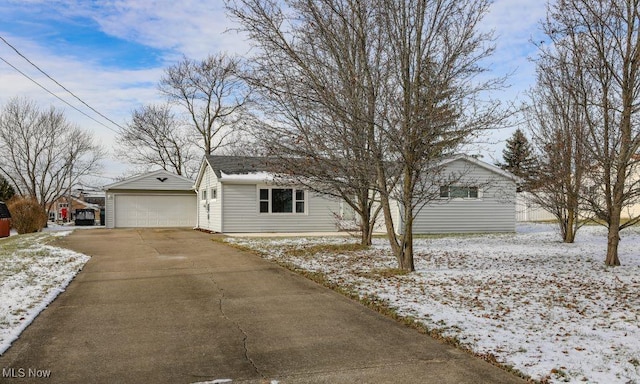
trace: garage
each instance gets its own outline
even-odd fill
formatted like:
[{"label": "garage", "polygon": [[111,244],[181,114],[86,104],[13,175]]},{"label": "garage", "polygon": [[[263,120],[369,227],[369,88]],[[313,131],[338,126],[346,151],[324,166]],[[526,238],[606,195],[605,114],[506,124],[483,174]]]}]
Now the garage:
[{"label": "garage", "polygon": [[196,223],[196,195],[193,189],[194,182],[190,179],[162,170],[137,176],[106,186],[106,228],[167,227],[194,227]]},{"label": "garage", "polygon": [[115,195],[115,227],[182,227],[195,226],[195,200],[193,196],[187,195]]}]

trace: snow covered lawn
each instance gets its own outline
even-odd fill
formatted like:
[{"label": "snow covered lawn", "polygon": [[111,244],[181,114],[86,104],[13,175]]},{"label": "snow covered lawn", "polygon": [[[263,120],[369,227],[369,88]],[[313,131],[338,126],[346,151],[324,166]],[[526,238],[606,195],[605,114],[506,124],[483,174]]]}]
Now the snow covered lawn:
[{"label": "snow covered lawn", "polygon": [[16,235],[0,239],[0,354],[2,354],[39,313],[63,291],[77,273],[89,259],[88,256],[64,249],[54,247],[47,244],[57,237],[69,235],[70,231],[47,232],[25,235]]},{"label": "snow covered lawn", "polygon": [[516,234],[476,235],[423,238],[415,241],[415,274],[396,274],[391,270],[397,266],[384,239],[375,239],[372,249],[341,252],[317,245],[353,243],[356,239],[342,238],[252,239],[231,237],[227,240],[262,252],[265,258],[281,261],[309,271],[322,273],[329,281],[365,297],[375,297],[402,315],[421,321],[430,329],[437,329],[443,335],[457,338],[461,344],[477,353],[495,357],[497,361],[543,382],[640,383],[640,227],[623,230],[620,251],[622,267],[605,268],[606,232],[603,227],[585,227],[580,230],[575,244],[562,244],[553,225],[541,224],[520,225]]}]

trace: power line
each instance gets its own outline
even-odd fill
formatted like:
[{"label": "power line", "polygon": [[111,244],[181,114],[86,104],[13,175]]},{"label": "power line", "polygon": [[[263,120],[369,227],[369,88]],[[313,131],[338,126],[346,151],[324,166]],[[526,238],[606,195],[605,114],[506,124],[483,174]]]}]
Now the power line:
[{"label": "power line", "polygon": [[[121,129],[125,129],[122,126],[106,116],[91,106],[64,86],[43,70],[24,55],[15,47],[7,41],[4,37],[0,36],[0,40],[1,40],[21,57],[48,78],[84,105],[97,114],[114,125]],[[60,100],[71,106],[72,105],[63,100],[44,87],[9,63],[5,59],[1,59],[6,63],[33,82],[35,83]],[[87,114],[72,106],[76,110],[89,117]],[[100,123],[100,124],[117,133],[118,132],[108,127],[104,124]],[[99,123],[98,121],[90,117],[93,120]]]},{"label": "power line", "polygon": [[115,133],[119,132],[108,126],[89,115],[67,101],[63,99],[29,76],[16,67],[6,60],[0,56],[0,60],[2,61],[22,75],[41,88],[56,98],[88,118],[108,129]]}]

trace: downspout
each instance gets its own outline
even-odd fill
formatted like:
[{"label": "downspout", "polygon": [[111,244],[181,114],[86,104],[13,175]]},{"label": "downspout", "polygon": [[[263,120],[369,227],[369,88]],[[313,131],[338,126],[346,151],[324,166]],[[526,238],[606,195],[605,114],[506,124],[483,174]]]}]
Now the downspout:
[{"label": "downspout", "polygon": [[196,205],[196,229],[199,229],[200,227],[200,216],[199,207],[198,192],[199,191],[195,190],[196,197],[195,201]]},{"label": "downspout", "polygon": [[218,204],[219,202],[220,216],[220,233],[224,233],[224,206],[223,202],[224,196],[224,186],[221,181],[222,180],[218,179],[217,182],[219,185],[219,194],[218,198],[219,198]]}]

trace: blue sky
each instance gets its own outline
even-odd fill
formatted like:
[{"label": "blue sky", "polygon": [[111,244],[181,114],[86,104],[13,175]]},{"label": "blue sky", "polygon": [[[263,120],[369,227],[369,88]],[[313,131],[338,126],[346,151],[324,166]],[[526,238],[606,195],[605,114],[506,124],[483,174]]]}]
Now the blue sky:
[{"label": "blue sky", "polygon": [[[0,35],[46,72],[93,107],[119,124],[125,124],[132,110],[142,105],[161,101],[156,87],[164,69],[185,56],[198,59],[214,52],[223,51],[245,55],[250,47],[249,42],[235,32],[226,32],[235,25],[225,14],[222,0],[103,0],[99,1],[79,0],[1,0],[0,5]],[[484,20],[483,28],[495,30],[497,50],[491,61],[491,70],[497,75],[512,73],[511,88],[497,96],[505,100],[516,101],[534,80],[533,67],[527,58],[536,53],[530,39],[538,40],[540,35],[538,23],[545,13],[545,2],[540,0],[495,0],[490,12]],[[85,108],[35,69],[0,40],[0,56],[54,92],[112,129],[108,129],[77,112],[41,89],[3,62],[0,62],[0,106],[13,96],[25,96],[35,100],[44,107],[51,105],[65,110],[70,120],[94,132],[97,138],[109,148],[115,144],[114,126]],[[503,141],[511,134],[508,130],[494,133],[491,138],[492,144],[484,146],[485,160],[492,161],[491,157],[500,158]],[[112,157],[105,162],[105,176],[109,178],[122,174],[127,166]]]}]

